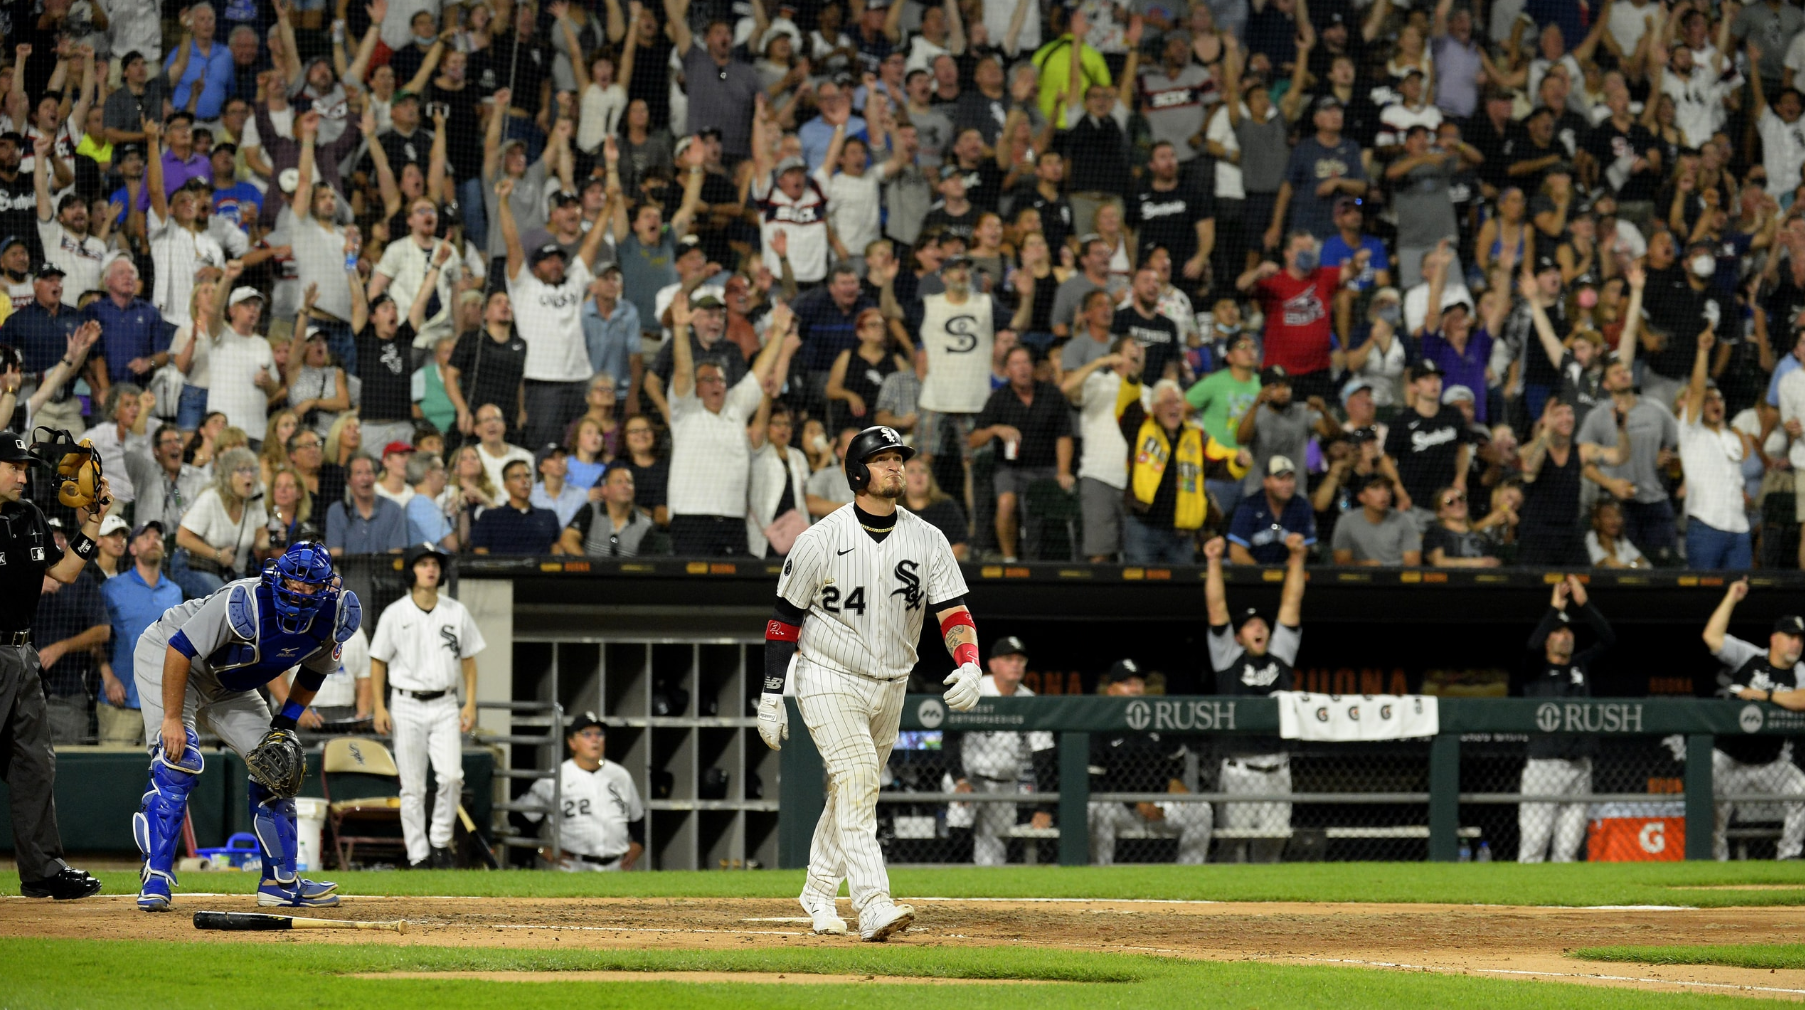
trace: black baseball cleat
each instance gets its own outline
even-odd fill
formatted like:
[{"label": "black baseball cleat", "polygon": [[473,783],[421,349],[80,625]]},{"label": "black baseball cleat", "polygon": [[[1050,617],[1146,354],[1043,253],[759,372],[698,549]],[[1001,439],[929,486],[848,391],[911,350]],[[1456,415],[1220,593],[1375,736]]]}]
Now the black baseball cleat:
[{"label": "black baseball cleat", "polygon": [[432,869],[456,869],[456,861],[451,849],[443,847],[433,847],[430,852],[429,861]]},{"label": "black baseball cleat", "polygon": [[21,883],[22,894],[27,897],[38,898],[48,897],[58,900],[80,899],[97,894],[102,888],[101,882],[84,871],[65,866],[57,875],[39,880]]}]

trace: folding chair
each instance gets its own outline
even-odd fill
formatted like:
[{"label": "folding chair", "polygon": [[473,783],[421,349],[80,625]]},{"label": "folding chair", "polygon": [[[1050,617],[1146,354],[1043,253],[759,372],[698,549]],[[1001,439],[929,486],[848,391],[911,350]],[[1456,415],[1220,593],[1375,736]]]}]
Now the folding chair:
[{"label": "folding chair", "polygon": [[[388,747],[374,739],[339,736],[328,741],[324,749],[321,783],[328,805],[328,820],[340,869],[348,869],[358,845],[397,852],[405,860],[405,845],[401,832],[398,768]],[[372,834],[377,827],[389,830]]]}]

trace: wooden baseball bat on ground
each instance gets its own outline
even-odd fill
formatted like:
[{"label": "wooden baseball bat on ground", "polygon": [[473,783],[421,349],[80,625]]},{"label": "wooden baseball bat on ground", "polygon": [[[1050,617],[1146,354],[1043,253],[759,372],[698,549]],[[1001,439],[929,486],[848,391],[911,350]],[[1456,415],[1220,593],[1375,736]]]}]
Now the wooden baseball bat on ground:
[{"label": "wooden baseball bat on ground", "polygon": [[302,929],[331,929],[384,930],[405,934],[406,920],[374,921],[322,919],[258,913],[198,911],[193,916],[194,928],[206,930],[243,931],[260,931]]}]

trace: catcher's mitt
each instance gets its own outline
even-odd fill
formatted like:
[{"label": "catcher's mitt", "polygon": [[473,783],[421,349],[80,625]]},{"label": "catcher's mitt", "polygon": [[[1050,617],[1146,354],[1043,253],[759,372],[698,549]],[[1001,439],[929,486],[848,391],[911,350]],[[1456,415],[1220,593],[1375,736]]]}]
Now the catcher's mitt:
[{"label": "catcher's mitt", "polygon": [[297,734],[291,729],[270,729],[245,759],[251,778],[279,797],[286,798],[296,796],[301,786],[305,764],[304,755]]},{"label": "catcher's mitt", "polygon": [[[96,505],[102,474],[99,456],[89,439],[76,440],[66,431],[40,427],[36,431],[48,433],[48,438],[37,436],[31,451],[56,470],[59,502],[71,508],[88,509]],[[103,501],[98,504],[103,507],[110,503]]]}]

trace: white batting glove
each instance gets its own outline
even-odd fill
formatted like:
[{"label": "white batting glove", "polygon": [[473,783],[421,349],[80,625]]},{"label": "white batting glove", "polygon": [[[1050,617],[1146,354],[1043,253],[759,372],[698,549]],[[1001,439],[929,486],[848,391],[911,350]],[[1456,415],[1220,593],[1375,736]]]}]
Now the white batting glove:
[{"label": "white batting glove", "polygon": [[787,707],[781,694],[765,693],[761,695],[757,713],[757,728],[760,736],[771,750],[781,750],[782,741],[788,738]]},{"label": "white batting glove", "polygon": [[968,711],[975,707],[980,696],[980,683],[982,674],[975,664],[965,663],[945,679],[944,683],[949,685],[944,695],[945,703],[954,711]]}]

